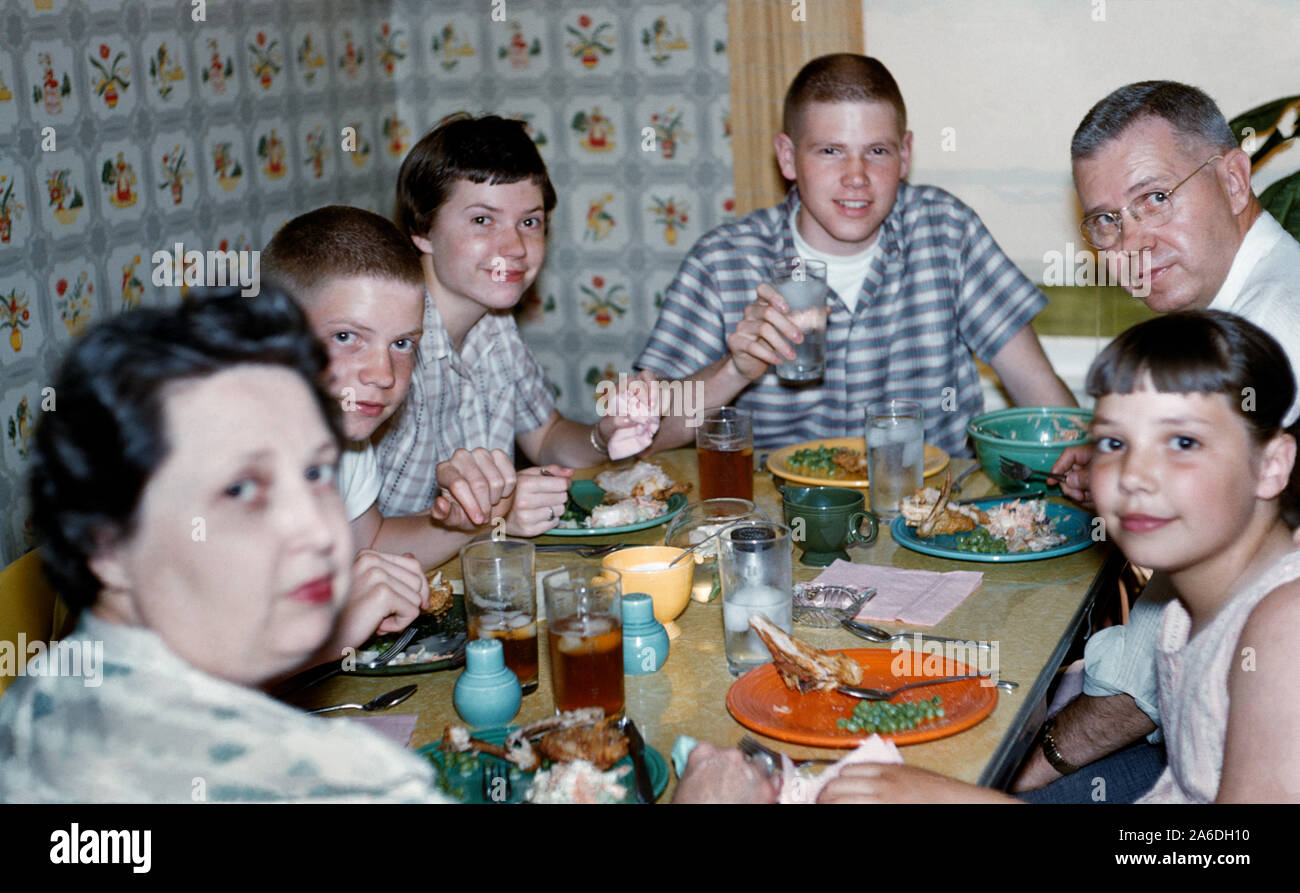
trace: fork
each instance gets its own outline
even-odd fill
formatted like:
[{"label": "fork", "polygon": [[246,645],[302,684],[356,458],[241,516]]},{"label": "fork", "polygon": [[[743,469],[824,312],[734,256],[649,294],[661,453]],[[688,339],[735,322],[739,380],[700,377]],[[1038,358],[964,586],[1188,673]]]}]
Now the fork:
[{"label": "fork", "polygon": [[381,653],[376,659],[364,665],[368,668],[374,669],[385,665],[406,648],[417,633],[417,624],[413,621],[398,639]]},{"label": "fork", "polygon": [[964,482],[972,475],[982,467],[978,463],[971,466],[959,474],[957,478],[953,481],[950,487],[950,495],[955,496],[961,493]]},{"label": "fork", "polygon": [[838,686],[837,691],[846,695],[864,700],[883,701],[889,701],[896,695],[904,691],[915,688],[973,679],[992,678],[984,674],[965,674],[952,676],[921,680],[903,685],[891,690],[886,690],[863,687],[845,686]]},{"label": "fork", "polygon": [[[781,768],[783,754],[767,747],[750,735],[746,735],[738,742],[737,747],[752,761],[756,760],[761,762],[768,775],[774,774]],[[806,765],[833,765],[837,760],[820,758],[798,759],[791,758],[796,769]]]},{"label": "fork", "polygon": [[1017,461],[1002,456],[999,465],[1001,473],[1009,479],[1022,482],[1037,478],[1042,478],[1046,481],[1059,481],[1064,480],[1065,474],[1055,474],[1049,471],[1040,471]]},{"label": "fork", "polygon": [[576,552],[581,558],[593,558],[603,556],[611,552],[625,547],[625,543],[606,544],[591,546],[586,546],[563,544],[550,544],[535,546],[535,551],[542,552],[571,551]]}]

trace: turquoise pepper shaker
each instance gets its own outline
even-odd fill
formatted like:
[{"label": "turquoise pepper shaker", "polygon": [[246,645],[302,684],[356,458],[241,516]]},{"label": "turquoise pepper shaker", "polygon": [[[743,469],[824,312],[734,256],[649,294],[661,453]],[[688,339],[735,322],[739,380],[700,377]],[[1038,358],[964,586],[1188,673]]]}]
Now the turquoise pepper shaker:
[{"label": "turquoise pepper shaker", "polygon": [[643,675],[658,671],[667,659],[669,652],[669,639],[663,624],[655,619],[653,601],[650,595],[643,593],[630,593],[622,596],[623,644],[624,670],[626,675]]},{"label": "turquoise pepper shaker", "polygon": [[517,714],[522,700],[522,691],[516,675],[505,666],[501,641],[494,638],[470,640],[466,648],[466,668],[455,684],[453,701],[457,712],[471,727],[482,728],[507,725]]}]

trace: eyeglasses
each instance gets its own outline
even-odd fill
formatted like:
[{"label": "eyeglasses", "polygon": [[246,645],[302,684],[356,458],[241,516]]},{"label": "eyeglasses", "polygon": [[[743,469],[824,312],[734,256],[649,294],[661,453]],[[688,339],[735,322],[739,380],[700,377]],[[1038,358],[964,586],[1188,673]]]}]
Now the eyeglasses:
[{"label": "eyeglasses", "polygon": [[1207,166],[1224,156],[1216,155],[1206,161],[1185,178],[1169,190],[1157,190],[1143,194],[1128,206],[1117,210],[1096,213],[1084,218],[1080,225],[1080,230],[1085,239],[1098,250],[1108,250],[1118,243],[1122,234],[1122,214],[1127,210],[1135,221],[1146,221],[1149,226],[1157,227],[1167,223],[1174,213],[1173,195],[1179,188]]}]

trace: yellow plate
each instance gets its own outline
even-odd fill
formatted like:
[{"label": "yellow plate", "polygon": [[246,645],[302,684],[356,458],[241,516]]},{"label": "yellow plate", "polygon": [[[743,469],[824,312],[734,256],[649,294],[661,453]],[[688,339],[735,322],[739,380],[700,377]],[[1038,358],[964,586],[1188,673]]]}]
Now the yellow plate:
[{"label": "yellow plate", "polygon": [[[846,474],[836,477],[804,474],[794,470],[788,461],[795,452],[803,449],[832,448],[847,448],[865,452],[865,442],[863,437],[853,437],[816,440],[795,444],[771,453],[767,460],[767,467],[773,473],[790,482],[812,486],[841,486],[866,489],[869,481],[864,473],[861,477],[852,477]],[[937,447],[927,444],[924,449],[924,476],[928,478],[942,471],[949,465],[950,457],[946,452]]]}]

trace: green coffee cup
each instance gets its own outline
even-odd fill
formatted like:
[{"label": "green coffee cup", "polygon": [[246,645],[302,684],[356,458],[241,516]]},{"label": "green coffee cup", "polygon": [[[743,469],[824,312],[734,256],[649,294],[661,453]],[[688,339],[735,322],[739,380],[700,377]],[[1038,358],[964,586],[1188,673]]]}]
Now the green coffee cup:
[{"label": "green coffee cup", "polygon": [[[848,544],[874,542],[878,532],[877,517],[864,509],[864,496],[860,491],[839,487],[797,487],[783,486],[778,488],[782,492],[785,524],[790,527],[792,539],[804,550],[800,560],[805,565],[823,567],[838,559],[851,560],[846,548]],[[864,521],[869,522],[869,534],[863,535],[859,529]]]}]

